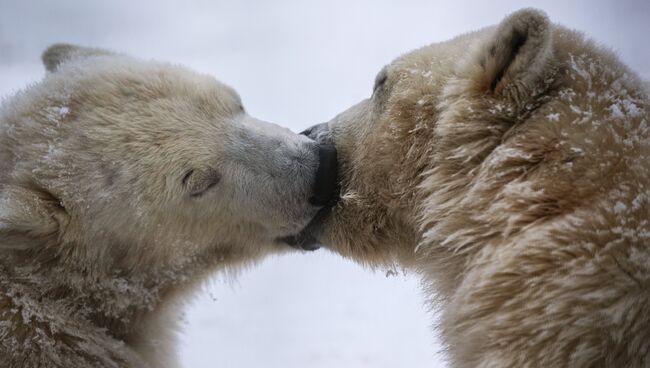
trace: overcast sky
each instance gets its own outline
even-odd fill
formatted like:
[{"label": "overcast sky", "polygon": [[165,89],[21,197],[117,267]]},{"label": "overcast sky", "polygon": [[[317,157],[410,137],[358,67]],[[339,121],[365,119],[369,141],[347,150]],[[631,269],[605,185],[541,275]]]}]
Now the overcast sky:
[{"label": "overcast sky", "polygon": [[[68,42],[107,48],[144,58],[176,62],[212,75],[237,89],[251,115],[298,130],[328,119],[370,94],[375,74],[395,57],[412,49],[499,22],[507,14],[522,7],[535,6],[544,9],[553,21],[582,31],[618,53],[623,60],[646,79],[650,79],[650,1],[544,1],[542,6],[531,1],[385,1],[381,0],[273,1],[214,1],[116,0],[107,1],[69,0],[48,1],[0,0],[0,97],[43,77],[39,54],[53,42]],[[300,254],[271,259],[241,275],[233,288],[219,279],[188,308],[182,355],[186,367],[372,367],[425,367],[444,366],[431,326],[435,319],[427,312],[414,275],[386,277],[384,272],[372,272],[321,250],[305,256]]]}]

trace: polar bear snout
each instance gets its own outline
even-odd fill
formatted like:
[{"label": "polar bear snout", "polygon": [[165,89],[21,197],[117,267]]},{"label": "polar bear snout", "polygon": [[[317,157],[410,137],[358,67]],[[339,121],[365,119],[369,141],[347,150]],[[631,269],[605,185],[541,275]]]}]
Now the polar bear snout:
[{"label": "polar bear snout", "polygon": [[314,141],[318,144],[319,166],[316,173],[314,189],[314,196],[310,198],[310,203],[317,206],[331,206],[335,204],[338,199],[339,186],[337,149],[330,137],[330,132],[328,123],[323,123],[312,126],[299,134],[306,136]]},{"label": "polar bear snout", "polygon": [[329,126],[329,123],[322,123],[311,126],[299,134],[306,136],[322,145],[334,145],[334,144],[331,138],[331,134]]},{"label": "polar bear snout", "polygon": [[316,173],[314,189],[314,196],[310,199],[310,203],[317,206],[332,206],[337,202],[339,194],[338,160],[336,147],[331,138],[328,123],[321,123],[313,126],[299,133],[315,141],[319,146],[319,166]]},{"label": "polar bear snout", "polygon": [[[318,156],[318,166],[316,170],[314,178],[312,195],[309,199],[309,203],[313,206],[320,208],[316,214],[305,228],[296,234],[279,238],[279,240],[295,248],[306,250],[315,250],[320,247],[320,243],[317,237],[323,222],[330,212],[332,208],[337,202],[340,196],[340,186],[339,182],[337,149],[331,142],[324,138],[328,133],[327,124],[321,124],[310,128],[300,133],[315,142]],[[318,133],[322,133],[320,137]]]}]

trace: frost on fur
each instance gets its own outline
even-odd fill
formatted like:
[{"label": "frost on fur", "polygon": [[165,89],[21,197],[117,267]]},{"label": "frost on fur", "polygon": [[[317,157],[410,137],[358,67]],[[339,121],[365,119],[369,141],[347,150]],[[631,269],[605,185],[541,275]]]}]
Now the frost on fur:
[{"label": "frost on fur", "polygon": [[320,208],[309,203],[319,159],[312,142],[281,127],[255,119],[244,112],[236,91],[212,78],[169,64],[143,61],[97,49],[58,44],[46,49],[42,58],[49,72],[40,82],[4,101],[0,109],[0,368],[60,367],[163,368],[176,366],[175,343],[179,310],[189,293],[214,271],[235,271],[287,246],[276,239],[296,234],[306,226]]},{"label": "frost on fur", "polygon": [[92,48],[63,43],[55,44],[47,48],[42,54],[41,58],[48,72],[56,72],[62,64],[77,59],[81,59],[93,56],[106,55],[113,54],[110,52],[103,49]]},{"label": "frost on fur", "polygon": [[340,114],[329,123],[330,140],[340,147],[342,197],[319,235],[339,253],[370,265],[399,264],[422,273],[429,298],[441,312],[440,329],[452,367],[650,367],[650,252],[647,247],[650,231],[650,138],[647,87],[610,52],[599,47],[579,33],[551,23],[541,11],[525,9],[507,16],[500,24],[413,51],[393,61],[379,74],[386,88],[378,88],[371,97]]}]

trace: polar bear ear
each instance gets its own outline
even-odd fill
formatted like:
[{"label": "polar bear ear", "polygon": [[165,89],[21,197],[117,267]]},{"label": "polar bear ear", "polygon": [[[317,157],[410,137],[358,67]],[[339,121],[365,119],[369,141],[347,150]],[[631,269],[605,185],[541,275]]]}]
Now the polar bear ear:
[{"label": "polar bear ear", "polygon": [[43,245],[55,240],[59,237],[61,230],[68,222],[68,216],[64,209],[54,200],[47,195],[31,190],[20,188],[2,188],[0,194],[0,249],[28,249]]},{"label": "polar bear ear", "polygon": [[552,52],[551,39],[551,25],[545,13],[534,9],[523,9],[512,14],[502,21],[491,36],[479,46],[478,53],[470,62],[470,72],[476,88],[480,91],[492,92],[496,95],[512,93],[520,93],[531,90],[548,68],[550,56]]},{"label": "polar bear ear", "polygon": [[58,70],[60,66],[71,60],[75,60],[93,56],[106,55],[115,54],[107,50],[96,48],[84,47],[70,44],[60,43],[49,46],[43,53],[41,58],[48,72],[54,72]]}]

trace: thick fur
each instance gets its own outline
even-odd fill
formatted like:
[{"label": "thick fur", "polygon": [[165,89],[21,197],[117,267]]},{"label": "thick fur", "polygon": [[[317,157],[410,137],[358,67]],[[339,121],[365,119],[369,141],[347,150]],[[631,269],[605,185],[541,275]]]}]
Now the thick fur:
[{"label": "thick fur", "polygon": [[44,52],[43,59],[50,73],[41,81],[5,101],[0,109],[0,368],[66,367],[159,368],[176,366],[174,343],[178,308],[189,292],[213,271],[232,270],[286,247],[274,240],[300,231],[319,210],[308,203],[318,163],[317,145],[307,138],[246,115],[235,91],[210,77],[168,64],[141,61],[103,50],[56,44]]},{"label": "thick fur", "polygon": [[373,95],[334,119],[315,136],[337,144],[342,174],[341,199],[325,222],[319,237],[337,252],[369,265],[397,264],[417,270],[423,275],[432,299],[441,310],[441,331],[452,367],[650,367],[650,153],[649,98],[643,83],[609,51],[599,47],[579,33],[551,23],[542,12],[526,9],[508,16],[500,25],[416,50],[393,61],[379,74]]}]

